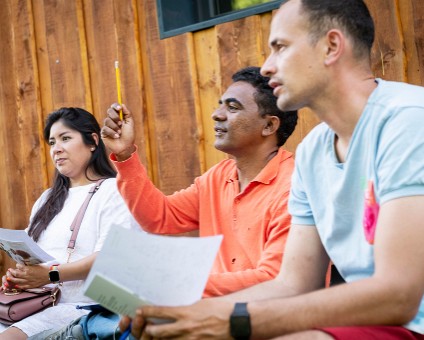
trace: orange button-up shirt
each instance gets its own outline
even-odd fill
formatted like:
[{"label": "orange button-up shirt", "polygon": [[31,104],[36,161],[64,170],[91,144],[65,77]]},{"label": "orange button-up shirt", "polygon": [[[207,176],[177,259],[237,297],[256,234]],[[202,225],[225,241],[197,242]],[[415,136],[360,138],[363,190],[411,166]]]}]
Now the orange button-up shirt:
[{"label": "orange button-up shirt", "polygon": [[147,232],[159,234],[171,234],[199,230],[199,236],[223,235],[223,241],[219,250],[204,292],[204,297],[223,295],[248,287],[275,277],[279,271],[290,224],[290,218],[287,209],[291,175],[294,167],[294,159],[291,153],[280,148],[278,153],[247,186],[240,194],[236,164],[232,159],[223,160],[202,175],[196,178],[193,184],[188,188],[167,196],[157,189],[148,178],[144,167],[135,152],[128,160],[118,163],[112,154],[111,158],[118,171],[117,181],[119,190],[136,220]]}]

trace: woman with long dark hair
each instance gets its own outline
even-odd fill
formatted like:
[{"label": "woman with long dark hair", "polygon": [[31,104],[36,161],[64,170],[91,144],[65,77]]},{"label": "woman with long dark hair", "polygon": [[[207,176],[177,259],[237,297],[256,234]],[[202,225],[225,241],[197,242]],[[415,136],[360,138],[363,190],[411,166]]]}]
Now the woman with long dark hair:
[{"label": "woman with long dark hair", "polygon": [[[83,283],[93,263],[97,253],[101,248],[109,230],[114,225],[138,229],[138,225],[129,212],[116,187],[116,172],[109,162],[105,147],[100,137],[100,127],[94,116],[85,110],[78,108],[62,108],[48,115],[44,130],[44,138],[50,147],[50,155],[56,169],[53,186],[44,192],[36,202],[33,207],[27,232],[37,242],[40,247],[56,259],[55,266],[45,264],[28,266],[17,264],[15,268],[9,268],[3,279],[3,288],[8,289],[12,287],[22,289],[39,287],[51,283],[52,277],[61,284],[62,297],[58,305],[44,310],[14,324],[0,335],[0,339],[25,339],[46,330],[60,328],[87,312],[74,308],[78,305],[91,304],[91,300],[83,295],[82,289]],[[69,256],[67,248],[71,234],[70,225],[93,185],[100,179],[104,179],[98,190],[93,196],[84,215],[77,238],[74,252]]]}]

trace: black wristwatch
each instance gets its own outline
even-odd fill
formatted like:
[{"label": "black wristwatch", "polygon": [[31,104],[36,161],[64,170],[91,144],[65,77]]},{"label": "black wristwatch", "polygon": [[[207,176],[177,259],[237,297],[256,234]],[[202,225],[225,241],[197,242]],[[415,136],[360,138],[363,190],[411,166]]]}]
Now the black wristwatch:
[{"label": "black wristwatch", "polygon": [[51,283],[60,283],[60,276],[59,271],[58,269],[59,265],[52,265],[50,268],[49,274],[49,278]]},{"label": "black wristwatch", "polygon": [[230,332],[232,337],[237,340],[249,340],[251,335],[251,331],[250,316],[247,310],[247,303],[236,303],[233,311],[230,317]]}]

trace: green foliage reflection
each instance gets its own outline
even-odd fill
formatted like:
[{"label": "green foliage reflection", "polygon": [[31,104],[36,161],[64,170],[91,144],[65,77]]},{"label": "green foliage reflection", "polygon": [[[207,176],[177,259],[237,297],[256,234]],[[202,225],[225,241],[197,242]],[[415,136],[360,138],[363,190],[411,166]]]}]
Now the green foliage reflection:
[{"label": "green foliage reflection", "polygon": [[270,0],[232,0],[232,6],[233,10],[238,10],[247,8],[253,6],[266,3],[272,1]]}]

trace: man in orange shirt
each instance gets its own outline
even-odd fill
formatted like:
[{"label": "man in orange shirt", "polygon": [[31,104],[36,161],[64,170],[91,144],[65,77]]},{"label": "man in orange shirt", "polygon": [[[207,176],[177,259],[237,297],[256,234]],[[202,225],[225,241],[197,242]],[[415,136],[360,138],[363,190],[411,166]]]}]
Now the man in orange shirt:
[{"label": "man in orange shirt", "polygon": [[[269,78],[261,76],[259,67],[248,67],[232,75],[233,83],[222,96],[212,118],[215,122],[215,148],[231,155],[231,159],[224,160],[196,179],[190,187],[167,196],[160,192],[148,178],[146,172],[137,155],[134,143],[134,127],[132,115],[126,107],[115,104],[109,109],[102,132],[103,141],[112,152],[111,158],[118,171],[117,181],[120,192],[137,221],[147,232],[159,234],[173,234],[199,230],[199,236],[224,235],[223,241],[214,264],[203,297],[224,295],[274,278],[279,270],[290,223],[287,204],[290,187],[290,180],[294,165],[293,154],[280,148],[296,127],[297,111],[285,112],[278,110],[272,88],[268,84]],[[118,111],[123,108],[124,120],[120,121]]]}]

